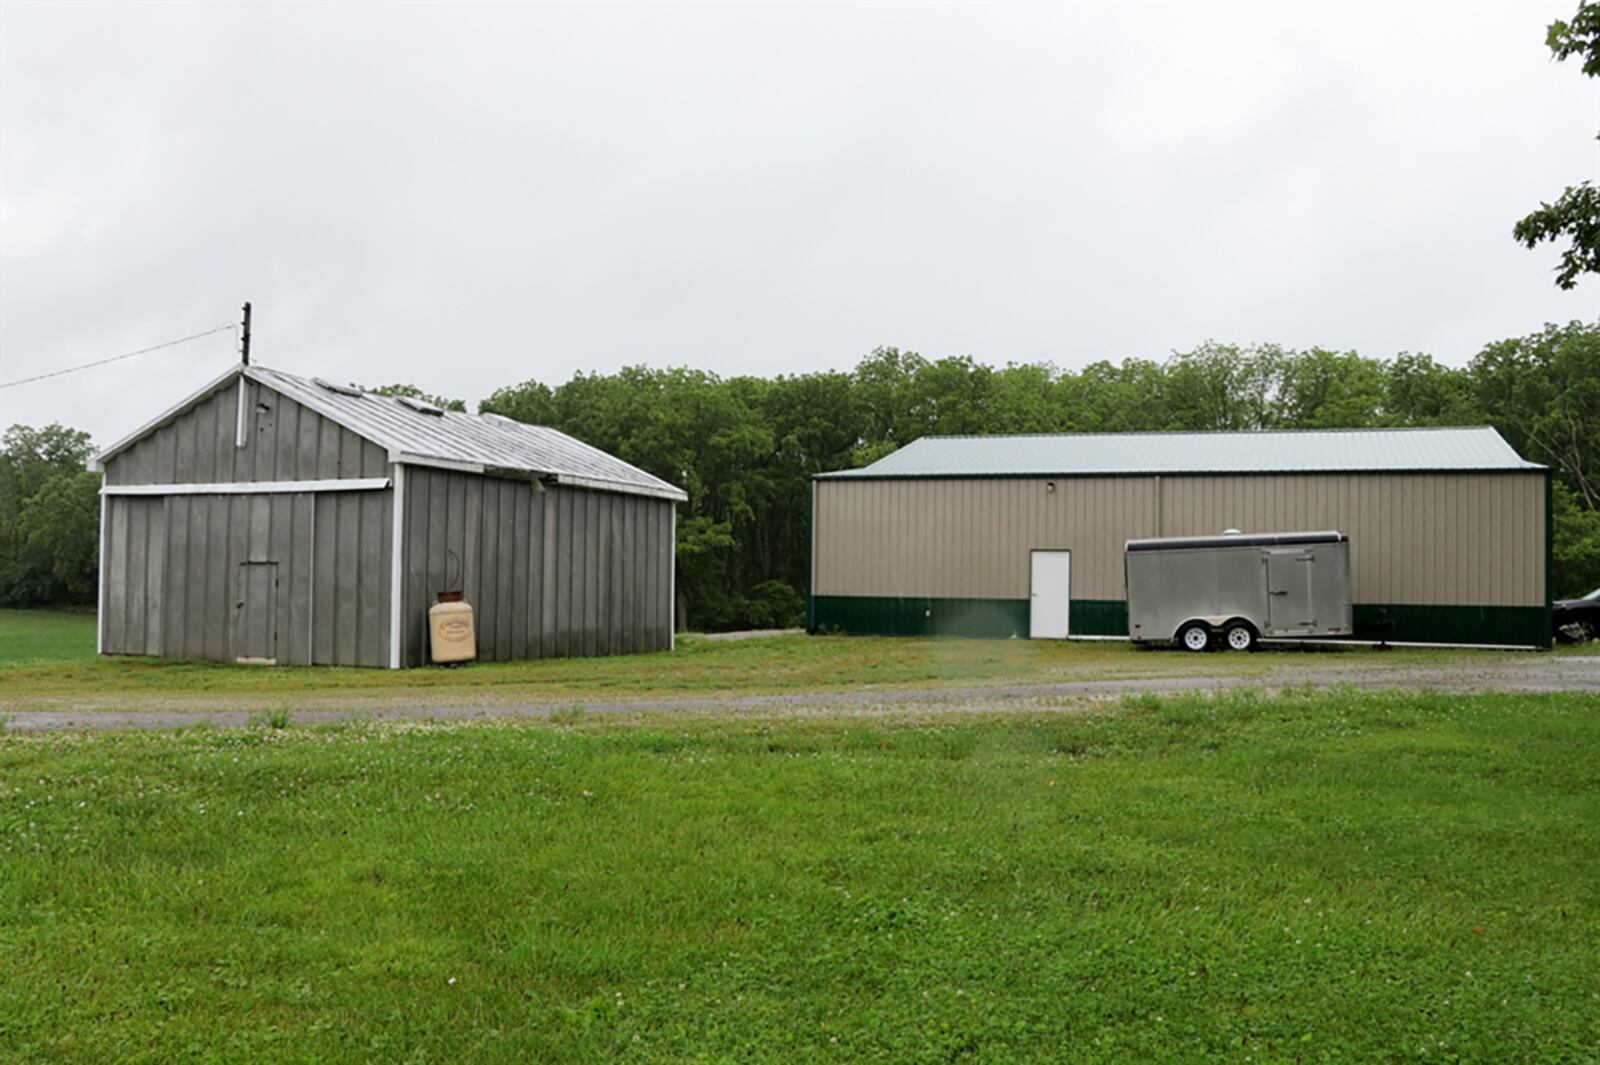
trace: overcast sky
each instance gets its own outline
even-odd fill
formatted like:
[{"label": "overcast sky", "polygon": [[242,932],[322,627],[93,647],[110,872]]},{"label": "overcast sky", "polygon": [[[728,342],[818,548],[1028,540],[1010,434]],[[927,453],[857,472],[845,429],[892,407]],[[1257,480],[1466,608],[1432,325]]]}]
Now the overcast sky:
[{"label": "overcast sky", "polygon": [[[1569,184],[1600,175],[1600,90],[1573,63],[1550,61],[1543,27],[1577,2],[1260,4],[1188,1],[1041,5],[511,6],[0,4],[0,381],[45,372],[201,331],[255,302],[255,360],[277,368],[370,384],[405,381],[474,402],[502,384],[643,363],[767,375],[851,366],[875,345],[1076,367],[1101,358],[1156,357],[1214,340],[1328,346],[1383,357],[1410,349],[1461,365],[1488,341],[1600,313],[1600,283],[1561,293],[1551,282],[1555,250],[1525,251],[1509,238],[1513,221]],[[108,444],[234,362],[233,336],[223,334],[54,381],[0,391],[0,424],[65,422]]]}]

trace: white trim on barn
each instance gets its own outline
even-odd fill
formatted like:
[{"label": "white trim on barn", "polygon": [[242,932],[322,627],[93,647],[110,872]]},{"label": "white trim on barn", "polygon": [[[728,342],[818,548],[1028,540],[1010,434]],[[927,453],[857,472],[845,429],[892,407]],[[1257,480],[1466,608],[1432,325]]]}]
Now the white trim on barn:
[{"label": "white trim on barn", "polygon": [[426,466],[458,472],[477,474],[483,474],[486,470],[483,464],[475,462],[450,459],[434,456],[428,456],[391,448],[387,456],[392,463]]},{"label": "white trim on barn", "polygon": [[676,602],[676,540],[677,508],[673,506],[671,514],[671,537],[669,543],[670,560],[669,569],[669,650],[675,650],[676,621],[677,617]]},{"label": "white trim on barn", "polygon": [[246,441],[246,381],[242,372],[238,382],[236,410],[236,432],[235,445],[236,449],[245,447]]},{"label": "white trim on barn", "polygon": [[630,494],[679,502],[687,501],[687,495],[677,488],[657,489],[640,485],[564,473],[547,473],[539,476],[536,472],[508,467],[495,467],[475,462],[422,455],[412,452],[391,449],[388,454],[389,460],[394,463],[436,468],[456,472],[527,479],[531,476],[538,476],[539,480],[564,486]]},{"label": "white trim on barn", "polygon": [[107,618],[108,586],[108,542],[109,510],[103,494],[100,499],[99,544],[99,557],[97,573],[98,595],[97,620],[97,655],[104,655]]},{"label": "white trim on barn", "polygon": [[316,526],[317,504],[314,498],[309,508],[308,549],[308,571],[306,616],[307,620],[307,658],[309,663],[315,664],[316,646],[315,642],[316,586]]},{"label": "white trim on barn", "polygon": [[679,490],[665,491],[624,484],[598,479],[565,474],[550,474],[547,479],[557,484],[565,486],[624,493],[679,502],[686,501],[686,495]]},{"label": "white trim on barn", "polygon": [[396,461],[393,467],[392,527],[390,601],[390,632],[389,669],[400,669],[402,664],[402,647],[403,543],[405,504],[405,465]]},{"label": "white trim on barn", "polygon": [[101,490],[101,496],[227,495],[244,494],[275,494],[313,492],[380,490],[389,486],[389,478],[350,478],[340,479],[212,483],[193,483],[104,485]]}]

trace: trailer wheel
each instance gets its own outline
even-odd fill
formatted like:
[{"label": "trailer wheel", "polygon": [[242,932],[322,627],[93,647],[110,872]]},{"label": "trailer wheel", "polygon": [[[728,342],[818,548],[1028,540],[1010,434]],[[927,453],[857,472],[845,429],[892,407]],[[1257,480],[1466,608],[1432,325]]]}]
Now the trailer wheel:
[{"label": "trailer wheel", "polygon": [[1252,626],[1243,622],[1235,622],[1226,629],[1224,637],[1225,643],[1228,649],[1236,651],[1252,651],[1256,649],[1257,643],[1257,635]]},{"label": "trailer wheel", "polygon": [[1192,652],[1203,652],[1209,650],[1212,644],[1212,633],[1208,626],[1201,622],[1196,621],[1189,623],[1179,630],[1177,641],[1180,647]]}]

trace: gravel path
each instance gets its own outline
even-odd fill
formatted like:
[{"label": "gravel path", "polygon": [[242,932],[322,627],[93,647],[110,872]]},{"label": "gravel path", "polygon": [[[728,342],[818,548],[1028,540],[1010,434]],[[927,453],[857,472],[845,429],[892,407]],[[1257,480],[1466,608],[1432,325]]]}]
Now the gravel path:
[{"label": "gravel path", "polygon": [[[1251,688],[1274,690],[1292,686],[1426,689],[1452,692],[1593,693],[1600,711],[1600,657],[1556,657],[1530,654],[1449,666],[1305,665],[1249,676],[1178,676],[1086,680],[1039,684],[984,684],[939,688],[888,689],[869,686],[850,691],[783,694],[681,696],[541,702],[484,702],[471,705],[420,705],[395,691],[392,702],[293,711],[295,724],[321,724],[355,720],[472,720],[536,719],[569,713],[629,715],[680,712],[756,713],[765,716],[803,716],[999,712],[1037,709],[1080,710],[1099,701],[1137,693],[1173,693]],[[185,728],[204,722],[217,727],[241,727],[260,717],[260,711],[231,709],[105,711],[37,710],[15,712],[5,719],[7,729],[18,732],[107,731]]]}]

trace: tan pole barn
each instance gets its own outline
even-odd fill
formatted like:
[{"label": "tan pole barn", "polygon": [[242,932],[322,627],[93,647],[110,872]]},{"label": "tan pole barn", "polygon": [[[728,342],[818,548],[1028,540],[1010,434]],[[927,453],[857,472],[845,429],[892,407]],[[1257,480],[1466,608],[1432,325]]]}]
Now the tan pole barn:
[{"label": "tan pole barn", "polygon": [[821,474],[814,477],[808,627],[817,632],[1029,637],[1034,553],[1057,552],[1067,583],[1069,637],[1127,637],[1123,548],[1127,539],[1336,529],[1350,536],[1356,637],[1397,641],[1548,647],[1551,642],[1549,470],[1522,459],[1492,428],[922,438],[864,469]]}]

